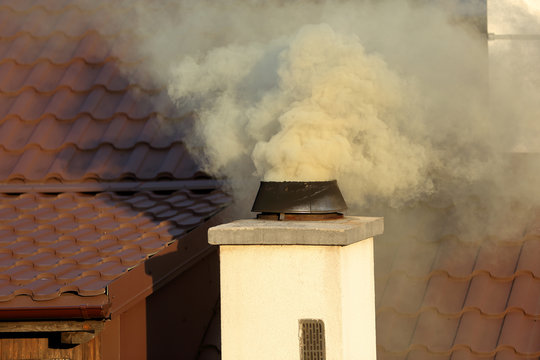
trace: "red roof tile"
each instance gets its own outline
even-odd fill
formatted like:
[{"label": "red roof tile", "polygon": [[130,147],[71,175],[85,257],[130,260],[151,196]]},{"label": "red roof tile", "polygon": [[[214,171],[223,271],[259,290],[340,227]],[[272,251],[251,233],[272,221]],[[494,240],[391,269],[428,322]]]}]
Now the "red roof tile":
[{"label": "red roof tile", "polygon": [[[377,331],[378,359],[531,359],[540,357],[540,285],[540,278],[537,274],[540,249],[540,238],[536,232],[537,226],[533,226],[523,237],[512,240],[489,238],[482,242],[463,242],[456,235],[440,237],[439,241],[429,242],[411,239],[404,246],[403,241],[390,238],[378,239],[381,245],[376,244]],[[392,267],[388,266],[389,259],[394,259]]]},{"label": "red roof tile", "polygon": [[[164,88],[157,85],[138,66],[144,62],[133,50],[133,34],[119,29],[116,21],[110,21],[110,12],[126,10],[105,8],[107,3],[77,3],[67,0],[32,0],[0,1],[0,318],[11,319],[22,315],[43,318],[50,316],[40,310],[49,307],[65,308],[70,317],[104,316],[110,303],[106,289],[133,272],[137,266],[158,252],[169,252],[193,230],[226,205],[230,199],[220,191],[198,195],[184,189],[167,195],[142,190],[166,190],[182,188],[178,181],[188,180],[197,189],[202,174],[181,140],[190,128],[190,116],[179,111],[169,99]],[[184,248],[187,256],[194,256],[187,251],[199,250],[198,245]],[[78,311],[78,305],[96,307],[91,311]],[[110,184],[127,194],[110,192]],[[93,193],[77,193],[73,191],[93,191]]]},{"label": "red roof tile", "polygon": [[[92,195],[69,193],[54,195],[31,194],[13,195],[0,195],[0,201],[4,207],[24,209],[15,220],[0,218],[0,228],[10,236],[0,238],[0,269],[2,275],[0,289],[0,306],[5,305],[21,294],[29,296],[36,300],[49,300],[69,291],[84,296],[104,294],[108,283],[170,244],[176,237],[177,230],[187,231],[197,226],[221,209],[229,198],[222,192],[197,195],[186,190],[167,195],[160,195],[150,192],[138,193],[135,197],[103,192],[97,199]],[[35,209],[54,209],[58,219],[41,225],[35,215],[30,215]],[[132,212],[136,208],[137,213],[149,221],[144,222],[123,224],[115,219]],[[192,201],[185,206],[178,205],[178,198]],[[152,227],[142,230],[136,224],[144,225],[149,223]],[[170,216],[162,215],[165,208]],[[183,221],[176,221],[181,216]]]},{"label": "red roof tile", "polygon": [[[182,126],[189,126],[187,118],[175,108],[163,88],[158,87],[136,67],[143,60],[128,57],[132,35],[118,29],[112,21],[107,21],[108,11],[120,11],[108,9],[100,18],[102,25],[86,21],[107,4],[73,4],[68,1],[41,2],[37,1],[0,2],[0,182],[22,183],[70,182],[177,179],[190,179],[197,175],[199,168],[187,153],[180,136]],[[163,124],[174,120],[176,128]]]}]

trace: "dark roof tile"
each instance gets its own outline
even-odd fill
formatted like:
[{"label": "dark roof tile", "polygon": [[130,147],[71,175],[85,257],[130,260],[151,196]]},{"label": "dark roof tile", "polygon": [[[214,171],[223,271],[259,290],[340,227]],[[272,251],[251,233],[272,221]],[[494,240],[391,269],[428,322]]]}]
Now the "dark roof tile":
[{"label": "dark roof tile", "polygon": [[82,38],[77,40],[77,45],[75,51],[70,55],[75,58],[82,58],[89,62],[93,63],[100,62],[105,60],[109,54],[110,50],[109,46],[107,46],[106,40],[98,33],[94,31],[86,32]]},{"label": "dark roof tile", "polygon": [[411,279],[404,273],[391,277],[388,282],[385,289],[381,300],[378,306],[382,308],[386,307],[393,308],[404,313],[413,313],[419,310],[423,300],[427,283],[426,279]]},{"label": "dark roof tile", "polygon": [[535,354],[534,357],[540,356],[540,322],[538,317],[529,317],[520,312],[511,312],[505,317],[499,342],[502,345],[509,345],[514,348],[520,353],[531,354]]},{"label": "dark roof tile", "polygon": [[58,269],[58,273],[54,275],[56,275],[56,279],[61,282],[68,282],[79,277],[84,271],[84,269],[79,266],[77,262],[72,264],[66,264],[60,268]]},{"label": "dark roof tile", "polygon": [[[394,311],[385,311],[377,314],[377,324],[376,328],[377,334],[377,344],[388,351],[402,352],[402,351],[407,350],[417,322],[417,317],[404,315],[398,313]],[[395,329],[399,329],[399,331],[395,331]]]},{"label": "dark roof tile", "polygon": [[[56,241],[58,237],[54,230],[52,226],[47,225],[43,226],[44,225],[40,226],[32,232],[25,234],[25,236],[32,239],[37,245],[43,246],[46,244],[51,243]],[[58,216],[58,214],[55,215]],[[35,220],[38,221],[38,219]]]},{"label": "dark roof tile", "polygon": [[31,262],[35,268],[39,270],[43,268],[49,268],[59,262],[60,258],[56,256],[54,251],[51,249],[46,249],[43,251],[41,251],[25,259]]},{"label": "dark roof tile", "polygon": [[15,207],[11,206],[0,205],[0,218],[8,220],[8,219],[11,220],[16,218],[20,215]]},{"label": "dark roof tile", "polygon": [[35,221],[41,224],[48,224],[51,220],[55,219],[59,216],[58,214],[52,206],[42,206],[34,210],[27,212],[27,214],[33,216],[35,219]]},{"label": "dark roof tile", "polygon": [[455,343],[469,345],[474,352],[486,353],[490,353],[497,347],[497,343],[500,330],[503,321],[502,317],[489,318],[484,316],[479,311],[471,311],[463,314],[456,336]]},{"label": "dark roof tile", "polygon": [[106,285],[110,282],[110,280],[104,279],[97,275],[91,275],[87,276],[84,276],[76,280],[69,285],[78,287],[78,293],[82,296],[93,296],[105,293],[105,289]]},{"label": "dark roof tile", "polygon": [[460,322],[458,317],[452,316],[445,316],[440,314],[435,311],[425,311],[420,314],[414,331],[414,335],[412,338],[412,343],[424,343],[429,344],[429,350],[437,352],[442,352],[446,351],[452,347],[456,330]]},{"label": "dark roof tile", "polygon": [[10,252],[0,252],[0,270],[6,269],[11,267],[15,265],[17,259],[14,258],[12,253]]},{"label": "dark roof tile", "polygon": [[124,265],[122,265],[118,258],[115,260],[109,260],[103,262],[97,266],[93,267],[94,270],[98,271],[103,279],[108,280],[113,280],[126,271],[127,271]]},{"label": "dark roof tile", "polygon": [[507,305],[509,293],[512,287],[512,283],[511,279],[494,279],[489,274],[481,273],[472,278],[470,282],[470,288],[464,306],[473,308],[481,311],[486,314],[503,314]]},{"label": "dark roof tile", "polygon": [[60,237],[56,243],[50,245],[49,248],[54,250],[57,255],[63,258],[66,258],[74,255],[79,252],[80,248],[79,244],[73,238],[64,236],[65,237]]},{"label": "dark roof tile", "polygon": [[459,276],[461,277],[469,275],[473,271],[480,246],[478,243],[466,243],[453,238],[442,242],[439,252],[434,264],[434,269],[442,269],[454,276]]},{"label": "dark roof tile", "polygon": [[436,309],[442,313],[449,314],[456,314],[461,312],[469,287],[469,280],[454,279],[445,274],[435,274],[430,278],[422,306]]},{"label": "dark roof tile", "polygon": [[527,235],[523,240],[523,246],[517,266],[517,270],[526,271],[532,272],[532,273],[536,278],[540,278],[540,261],[537,260],[540,259],[540,236],[535,236]]},{"label": "dark roof tile", "polygon": [[60,291],[61,287],[54,278],[49,278],[44,277],[40,278],[35,278],[31,283],[25,284],[24,289],[29,291],[30,289],[32,298],[36,300],[44,300],[53,298],[58,296]]},{"label": "dark roof tile", "polygon": [[510,308],[522,309],[528,315],[534,315],[540,322],[540,278],[531,276],[531,274],[527,273],[516,276],[512,284],[512,290],[509,297],[507,306]]},{"label": "dark roof tile", "polygon": [[508,277],[513,275],[515,270],[515,266],[521,251],[521,243],[517,242],[505,243],[500,242],[486,241],[481,246],[476,263],[475,268],[480,270],[484,270],[497,277]]},{"label": "dark roof tile", "polygon": [[[194,215],[190,207],[177,207],[166,200],[170,198],[192,199],[191,206],[196,208],[203,204],[205,209],[212,203],[206,197],[213,198],[216,194],[202,195],[192,195],[188,190],[174,192],[171,196],[154,194],[150,192],[139,193],[133,197],[121,196],[111,193],[103,193],[98,196],[70,193],[56,195],[26,194],[15,196],[3,196],[3,206],[7,208],[24,208],[26,213],[13,220],[0,218],[0,230],[3,234],[0,243],[0,266],[4,275],[9,276],[14,283],[6,287],[18,290],[10,295],[0,296],[0,301],[8,301],[18,294],[26,294],[37,299],[49,299],[59,296],[66,291],[78,292],[81,288],[86,295],[104,292],[104,288],[98,291],[95,287],[104,285],[158,251],[168,246],[172,240],[201,223],[204,219]],[[53,210],[58,214],[50,221],[38,226],[36,216],[30,215],[40,209]],[[181,214],[186,214],[181,224],[171,223],[163,214],[174,209],[174,219],[179,220]],[[55,285],[36,280],[41,274],[47,274],[46,279],[57,281]],[[79,221],[76,215],[79,209],[84,209],[85,221]],[[214,205],[212,214],[220,210],[221,205]],[[140,206],[139,212],[133,213],[135,206]],[[88,283],[84,282],[81,277],[88,278]],[[123,218],[125,222],[119,222],[118,218]],[[89,277],[82,274],[94,274]],[[31,283],[31,287],[24,286]]]},{"label": "dark roof tile", "polygon": [[0,278],[0,301],[4,301],[9,299],[13,297],[15,293],[20,291],[20,287],[12,282],[13,281],[4,278]]},{"label": "dark roof tile", "polygon": [[[423,242],[410,239],[410,241],[404,241],[400,242],[398,251],[403,255],[399,257],[396,257],[392,265],[392,271],[402,271],[410,275],[420,275],[422,276],[429,272],[433,267],[433,261],[434,255],[438,250],[438,244],[436,243]],[[418,261],[411,261],[411,258],[413,258]]]},{"label": "dark roof tile", "polygon": [[376,268],[378,358],[385,359],[498,359],[528,359],[540,356],[537,324],[540,317],[540,277],[536,274],[540,268],[537,260],[540,255],[540,238],[531,229],[523,238],[505,239],[496,238],[461,240],[457,235],[447,236],[429,241],[412,240],[408,242],[383,239],[376,243],[376,262],[383,261]]},{"label": "dark roof tile", "polygon": [[11,281],[20,285],[28,283],[37,277],[40,273],[40,271],[36,270],[32,264],[25,263],[20,264],[15,266],[5,271],[4,273],[9,276]]}]

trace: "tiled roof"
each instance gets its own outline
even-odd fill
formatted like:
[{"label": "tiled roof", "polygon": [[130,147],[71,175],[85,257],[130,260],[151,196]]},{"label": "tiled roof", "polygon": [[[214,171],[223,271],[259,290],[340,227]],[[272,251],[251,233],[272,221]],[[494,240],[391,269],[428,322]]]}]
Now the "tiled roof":
[{"label": "tiled roof", "polygon": [[[187,152],[182,140],[189,131],[191,116],[178,111],[169,99],[165,90],[140,70],[145,60],[132,52],[134,36],[111,20],[111,11],[127,11],[107,8],[107,2],[56,0],[0,0],[0,318],[45,318],[44,308],[62,309],[67,317],[103,316],[107,312],[99,310],[126,307],[132,295],[148,294],[147,290],[121,293],[121,302],[111,303],[108,290],[125,287],[121,279],[137,282],[146,265],[153,262],[162,274],[167,274],[185,257],[196,258],[208,248],[201,225],[224,207],[230,198],[220,191],[200,193],[189,189],[213,188],[216,184],[205,175]],[[174,261],[146,261],[157,252],[176,256]],[[181,242],[189,242],[194,233],[197,237],[196,245],[178,247]],[[147,278],[142,278],[144,289],[154,288]],[[98,312],[88,313],[94,307]]]},{"label": "tiled roof", "polygon": [[378,239],[376,260],[377,322],[378,359],[537,359],[540,354],[540,247],[540,219],[520,237],[508,239],[493,237],[471,241],[453,233],[437,237],[432,241],[425,234],[421,237],[395,236]]},{"label": "tiled roof", "polygon": [[106,192],[95,195],[66,193],[58,195],[28,194],[0,196],[0,308],[19,296],[28,296],[36,301],[51,300],[65,293],[75,293],[81,296],[93,296],[104,294],[109,283],[162,249],[219,211],[229,200],[228,196],[218,191],[207,194],[194,194],[186,190],[160,195],[149,192],[143,192],[132,195],[122,195]]},{"label": "tiled roof", "polygon": [[[0,1],[0,182],[9,183],[73,183],[103,181],[192,179],[200,174],[198,166],[189,156],[181,140],[190,124],[189,114],[181,114],[172,103],[163,87],[157,85],[140,71],[143,60],[128,49],[133,48],[133,35],[124,30],[120,31],[106,15],[105,2],[98,5],[87,2],[84,6],[64,1],[29,1]],[[103,16],[94,16],[99,11],[105,12]],[[91,16],[92,22],[84,21]]]}]

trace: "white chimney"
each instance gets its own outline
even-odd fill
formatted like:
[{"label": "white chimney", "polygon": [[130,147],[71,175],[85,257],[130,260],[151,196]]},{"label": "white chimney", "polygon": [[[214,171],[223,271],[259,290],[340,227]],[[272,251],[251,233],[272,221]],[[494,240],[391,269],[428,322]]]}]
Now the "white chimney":
[{"label": "white chimney", "polygon": [[336,220],[301,221],[241,220],[211,228],[209,232],[209,243],[220,245],[222,360],[313,360],[333,360],[376,359],[376,345],[373,236],[383,233],[383,218],[344,217]]}]

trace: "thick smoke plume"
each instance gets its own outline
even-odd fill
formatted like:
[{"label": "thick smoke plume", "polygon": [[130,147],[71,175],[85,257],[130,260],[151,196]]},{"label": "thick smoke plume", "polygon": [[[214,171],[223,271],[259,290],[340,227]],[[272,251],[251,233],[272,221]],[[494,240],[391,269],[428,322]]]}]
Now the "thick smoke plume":
[{"label": "thick smoke plume", "polygon": [[209,52],[198,62],[190,57],[173,66],[169,93],[176,99],[196,99],[200,106],[198,131],[209,155],[209,169],[223,172],[229,177],[234,177],[235,173],[228,173],[229,164],[239,160],[254,164],[255,177],[269,181],[301,181],[338,179],[340,183],[347,183],[346,178],[355,178],[353,185],[360,194],[377,194],[384,197],[413,197],[416,193],[431,191],[431,185],[425,173],[427,157],[425,146],[413,142],[395,127],[403,118],[408,87],[387,65],[380,56],[366,53],[357,36],[336,32],[328,24],[303,26],[292,36],[266,44],[220,47]]},{"label": "thick smoke plume", "polygon": [[[529,180],[520,184],[507,176],[510,150],[525,146],[520,141],[523,134],[538,129],[524,107],[518,115],[512,105],[512,83],[504,81],[500,91],[489,88],[487,39],[476,4],[458,7],[451,1],[247,1],[176,1],[153,3],[132,0],[120,3],[132,9],[127,27],[139,37],[137,51],[146,57],[145,70],[164,85],[181,112],[193,111],[196,119],[193,133],[184,139],[209,174],[227,179],[239,200],[245,195],[251,201],[259,180],[337,180],[352,210],[373,211],[374,206],[400,208],[423,201],[451,202],[468,215],[471,197],[489,202],[485,209],[501,208],[515,201],[531,204],[539,199]],[[484,223],[498,222],[498,214],[487,214],[481,210]],[[490,112],[490,102],[498,105],[496,112]],[[525,96],[521,91],[519,103],[527,103]]]}]

